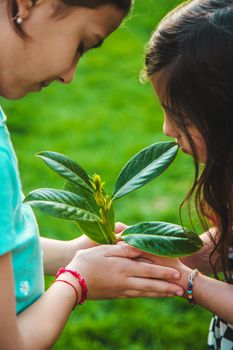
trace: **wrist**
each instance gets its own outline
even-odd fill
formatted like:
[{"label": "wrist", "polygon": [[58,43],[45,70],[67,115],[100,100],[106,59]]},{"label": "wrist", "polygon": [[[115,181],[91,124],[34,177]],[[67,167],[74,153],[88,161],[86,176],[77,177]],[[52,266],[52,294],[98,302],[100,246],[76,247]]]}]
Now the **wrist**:
[{"label": "wrist", "polygon": [[185,292],[183,296],[182,297],[188,300],[189,304],[193,307],[196,303],[198,298],[198,293],[197,293],[200,280],[202,278],[202,274],[197,270],[199,269],[191,269],[184,265],[180,271],[181,277],[177,284],[179,284],[183,288]]},{"label": "wrist", "polygon": [[182,287],[185,292],[183,296],[185,298],[187,297],[188,279],[193,270],[190,268],[182,264],[181,268],[179,269],[180,275],[180,279],[176,281],[176,285],[177,284],[181,287]]},{"label": "wrist", "polygon": [[63,265],[68,265],[72,260],[73,259],[75,254],[78,249],[80,249],[75,242],[78,239],[73,239],[75,240],[70,240],[66,242],[66,264]]},{"label": "wrist", "polygon": [[[86,301],[87,297],[87,292],[88,292],[85,280],[84,279],[77,271],[69,266],[65,267],[61,267],[58,271],[56,275],[56,281],[60,281],[59,280],[71,285],[75,290],[77,295],[76,305],[78,304],[82,304]],[[64,277],[65,275],[65,279],[64,281]]]},{"label": "wrist", "polygon": [[83,234],[79,237],[69,241],[67,241],[67,258],[68,264],[72,260],[77,252],[77,251],[85,249],[88,249],[97,245],[96,243],[90,240],[87,236]]},{"label": "wrist", "polygon": [[77,304],[79,304],[82,298],[82,291],[81,286],[77,279],[75,279],[75,277],[67,273],[65,273],[61,275],[54,281],[65,281],[72,284],[75,288],[77,291],[76,305]]}]

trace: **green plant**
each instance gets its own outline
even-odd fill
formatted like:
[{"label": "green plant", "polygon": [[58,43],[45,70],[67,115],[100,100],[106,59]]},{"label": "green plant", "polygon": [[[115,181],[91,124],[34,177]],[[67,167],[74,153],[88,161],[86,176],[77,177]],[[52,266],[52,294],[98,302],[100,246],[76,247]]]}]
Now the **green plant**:
[{"label": "green plant", "polygon": [[[58,174],[66,179],[63,190],[45,188],[30,192],[24,201],[40,210],[56,217],[75,221],[79,227],[89,238],[98,243],[103,244],[114,244],[118,241],[114,232],[115,228],[115,215],[112,202],[143,186],[158,176],[165,171],[175,158],[178,150],[177,144],[173,142],[161,142],[152,145],[142,150],[131,159],[129,161],[121,171],[115,184],[114,193],[110,196],[104,191],[104,183],[98,174],[89,176],[85,170],[74,161],[62,154],[47,151],[39,153],[38,156],[53,170]],[[183,227],[165,222],[143,222],[127,228],[120,237],[129,244],[143,251],[163,256],[177,257],[190,254],[198,250],[203,245],[198,235]]]}]

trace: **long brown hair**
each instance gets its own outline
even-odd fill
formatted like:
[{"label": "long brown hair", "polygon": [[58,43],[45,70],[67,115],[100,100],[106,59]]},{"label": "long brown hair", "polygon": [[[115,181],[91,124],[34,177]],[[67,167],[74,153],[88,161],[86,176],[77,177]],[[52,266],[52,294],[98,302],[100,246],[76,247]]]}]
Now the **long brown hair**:
[{"label": "long brown hair", "polygon": [[[167,15],[158,26],[151,38],[146,56],[146,74],[150,77],[159,72],[165,71],[165,92],[163,98],[163,102],[171,112],[172,117],[179,127],[183,130],[189,141],[194,155],[195,175],[193,185],[181,206],[194,196],[194,203],[203,226],[206,230],[207,220],[211,215],[217,226],[219,234],[215,239],[211,238],[214,243],[214,249],[210,256],[210,262],[214,272],[217,277],[217,268],[213,258],[215,252],[219,257],[217,264],[220,264],[226,280],[232,282],[228,264],[227,253],[232,242],[233,210],[233,193],[232,189],[233,181],[233,0],[194,0],[186,2]],[[195,146],[184,122],[185,118],[190,120],[197,128],[205,140],[207,153],[207,160],[201,172]]]}]

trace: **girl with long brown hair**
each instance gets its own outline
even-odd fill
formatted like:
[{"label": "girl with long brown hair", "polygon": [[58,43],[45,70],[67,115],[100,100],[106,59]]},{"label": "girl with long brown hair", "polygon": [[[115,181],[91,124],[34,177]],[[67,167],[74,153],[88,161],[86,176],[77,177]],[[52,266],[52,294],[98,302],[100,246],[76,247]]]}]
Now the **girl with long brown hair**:
[{"label": "girl with long brown hair", "polygon": [[[164,123],[163,130],[166,135],[175,139],[182,151],[191,155],[194,159],[195,173],[193,185],[183,203],[189,202],[194,199],[195,208],[206,232],[201,237],[204,243],[204,248],[198,253],[180,260],[165,260],[157,258],[152,259],[157,263],[168,264],[180,270],[181,278],[178,284],[187,290],[187,295],[191,303],[198,303],[216,315],[212,320],[208,339],[209,349],[216,349],[233,350],[233,297],[232,272],[233,214],[233,0],[195,0],[186,2],[167,15],[158,26],[153,34],[149,44],[146,56],[146,67],[144,73],[150,79],[164,111]],[[206,276],[213,273],[216,279]],[[223,279],[219,277],[219,272],[223,273]]]}]

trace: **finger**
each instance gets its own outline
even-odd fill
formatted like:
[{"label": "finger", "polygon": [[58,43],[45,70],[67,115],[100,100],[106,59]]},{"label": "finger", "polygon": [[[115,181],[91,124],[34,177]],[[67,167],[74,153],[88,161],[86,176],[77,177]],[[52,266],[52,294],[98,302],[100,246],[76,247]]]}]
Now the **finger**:
[{"label": "finger", "polygon": [[166,293],[152,292],[148,292],[133,290],[126,290],[123,295],[118,298],[169,298],[177,296],[170,293]]},{"label": "finger", "polygon": [[131,277],[130,276],[127,280],[127,284],[128,286],[127,291],[132,290],[139,292],[139,294],[143,292],[155,293],[159,293],[170,294],[176,296],[182,296],[184,293],[183,289],[179,286],[173,283],[168,282],[160,280],[153,280]]},{"label": "finger", "polygon": [[109,248],[108,249],[106,248],[105,256],[108,257],[116,257],[131,258],[135,258],[139,257],[142,253],[141,251],[123,242],[119,242],[118,244],[110,246],[104,246]]},{"label": "finger", "polygon": [[153,264],[142,261],[132,261],[132,260],[127,263],[126,267],[127,269],[126,273],[127,273],[129,277],[139,277],[168,280],[176,280],[180,278],[180,274],[178,270],[169,267],[158,265]]},{"label": "finger", "polygon": [[118,221],[115,225],[115,232],[116,234],[120,233],[125,230],[128,226],[123,223],[119,222]]},{"label": "finger", "polygon": [[143,259],[148,260],[154,263],[162,265],[170,266],[174,265],[177,261],[177,259],[176,258],[172,258],[162,257],[155,255],[147,253],[144,252],[141,257]]}]

